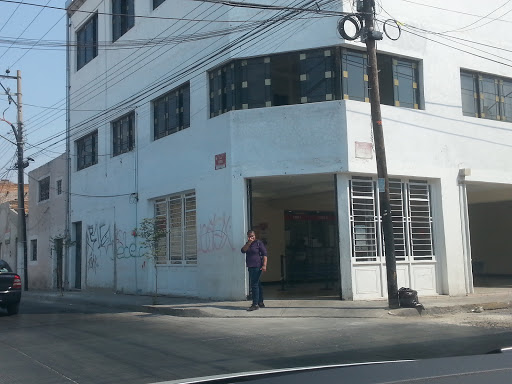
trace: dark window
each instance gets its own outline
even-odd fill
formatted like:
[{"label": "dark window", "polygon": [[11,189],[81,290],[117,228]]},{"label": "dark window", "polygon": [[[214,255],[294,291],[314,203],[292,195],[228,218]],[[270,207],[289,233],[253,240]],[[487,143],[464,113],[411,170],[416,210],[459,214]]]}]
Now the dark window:
[{"label": "dark window", "polygon": [[512,81],[510,80],[504,80],[502,83],[502,90],[503,118],[504,121],[512,122]]},{"label": "dark window", "polygon": [[187,84],[180,87],[172,91],[157,99],[153,103],[154,131],[154,138],[155,140],[187,128],[190,126],[190,86],[188,82]]},{"label": "dark window", "polygon": [[153,0],[153,9],[155,9],[162,4],[165,0]]},{"label": "dark window", "polygon": [[31,254],[30,252],[31,257],[31,261],[37,261],[37,240],[31,240]]},{"label": "dark window", "polygon": [[39,202],[44,201],[49,199],[50,185],[50,178],[49,176],[39,181]]},{"label": "dark window", "polygon": [[112,19],[113,37],[113,41],[117,40],[129,30],[134,26],[135,19],[134,14],[134,0],[112,0]]},{"label": "dark window", "polygon": [[95,14],[78,30],[76,35],[77,45],[77,70],[81,69],[85,65],[98,55],[98,37],[97,30],[98,16],[99,15]]},{"label": "dark window", "polygon": [[296,104],[300,102],[300,83],[298,80],[300,76],[299,71],[299,58],[297,54],[287,54],[281,55],[272,56],[270,66],[271,66],[270,77],[271,92],[272,96],[271,105],[275,106]]},{"label": "dark window", "polygon": [[57,191],[57,195],[61,195],[62,193],[62,180],[57,180],[56,187]]},{"label": "dark window", "polygon": [[98,132],[96,131],[76,141],[77,159],[77,171],[91,166],[98,163]]},{"label": "dark window", "polygon": [[495,120],[499,120],[512,122],[512,80],[499,78],[495,76],[469,72],[461,71],[461,84],[462,106],[463,115],[468,116],[477,117]]},{"label": "dark window", "polygon": [[477,75],[471,73],[461,72],[461,83],[462,103],[463,115],[468,116],[475,117],[479,117],[478,96],[478,86]]},{"label": "dark window", "polygon": [[237,97],[236,109],[244,109],[259,108],[267,106],[271,106],[271,85],[270,62],[270,57],[259,57],[257,58],[247,59],[240,62],[239,72],[240,74],[236,87],[240,86],[240,93],[237,92],[238,99]]},{"label": "dark window", "polygon": [[342,56],[343,84],[343,99],[350,100],[364,101],[369,102],[368,88],[367,57],[366,53],[344,50]]},{"label": "dark window", "polygon": [[134,131],[135,133],[135,113],[133,112],[117,120],[112,123],[113,141],[113,157],[129,151],[133,150],[135,142]]},{"label": "dark window", "polygon": [[334,100],[339,93],[336,89],[336,79],[337,75],[336,66],[336,50],[328,48],[305,52],[299,54],[300,68],[300,98],[296,102],[307,103]]},{"label": "dark window", "polygon": [[[368,62],[366,53],[354,50],[331,48],[324,48],[295,53],[290,53],[247,59],[237,60],[209,72],[210,98],[210,116],[213,117],[231,110],[246,109],[343,99],[369,102],[368,71]],[[411,60],[400,59],[385,55],[378,55],[378,66],[381,104],[419,109],[419,78],[418,63]]]},{"label": "dark window", "polygon": [[394,102],[395,106],[418,109],[419,107],[419,100],[418,77],[417,63],[409,60],[401,59],[393,59],[393,73],[394,95]]}]

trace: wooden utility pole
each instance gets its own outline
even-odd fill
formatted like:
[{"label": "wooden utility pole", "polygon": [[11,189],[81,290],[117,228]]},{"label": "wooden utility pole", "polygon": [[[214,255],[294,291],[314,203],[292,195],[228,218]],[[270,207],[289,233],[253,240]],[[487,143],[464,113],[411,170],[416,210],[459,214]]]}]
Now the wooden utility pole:
[{"label": "wooden utility pole", "polygon": [[390,199],[389,184],[381,113],[380,100],[378,70],[376,48],[376,40],[382,39],[382,34],[374,30],[374,18],[375,0],[364,0],[363,6],[364,10],[365,30],[363,31],[367,48],[369,72],[369,87],[373,133],[375,146],[378,180],[380,203],[380,213],[382,220],[385,248],[385,255],[387,278],[388,304],[391,309],[399,308],[394,239]]},{"label": "wooden utility pole", "polygon": [[16,167],[18,171],[18,206],[17,210],[18,214],[17,234],[18,240],[18,244],[22,243],[23,249],[23,274],[24,290],[28,291],[28,265],[27,254],[26,227],[25,202],[24,177],[24,170],[28,164],[24,161],[23,146],[24,148],[23,125],[22,97],[21,88],[21,71],[17,70],[17,76],[9,76],[9,71],[7,70],[5,75],[0,75],[0,78],[11,79],[17,79],[17,101],[15,102],[8,91],[2,86],[8,97],[9,103],[13,102],[17,108],[17,128],[12,124],[8,122],[10,124],[16,139],[17,153],[17,162]]}]

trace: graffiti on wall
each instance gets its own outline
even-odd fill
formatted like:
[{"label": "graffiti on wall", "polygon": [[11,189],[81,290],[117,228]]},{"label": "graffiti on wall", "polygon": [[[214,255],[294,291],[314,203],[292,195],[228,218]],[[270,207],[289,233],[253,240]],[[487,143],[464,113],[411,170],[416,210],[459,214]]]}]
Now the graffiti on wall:
[{"label": "graffiti on wall", "polygon": [[88,226],[86,233],[86,251],[87,269],[96,272],[100,267],[100,261],[112,254],[112,250],[114,243],[110,226],[103,223],[96,223],[98,224]]},{"label": "graffiti on wall", "polygon": [[146,256],[146,246],[136,243],[136,238],[129,232],[119,229],[115,231],[115,236],[111,225],[100,223],[87,226],[86,237],[86,251],[87,269],[96,273],[99,270],[102,260],[113,260],[114,255],[118,259],[140,258]]},{"label": "graffiti on wall", "polygon": [[146,247],[143,245],[137,244],[133,235],[126,231],[118,229],[116,232],[116,256],[118,259],[139,258],[145,256],[146,252]]},{"label": "graffiti on wall", "polygon": [[231,235],[232,231],[231,222],[231,216],[224,214],[220,215],[213,215],[206,224],[200,224],[198,251],[202,253],[209,253],[227,248],[231,250],[235,250]]}]

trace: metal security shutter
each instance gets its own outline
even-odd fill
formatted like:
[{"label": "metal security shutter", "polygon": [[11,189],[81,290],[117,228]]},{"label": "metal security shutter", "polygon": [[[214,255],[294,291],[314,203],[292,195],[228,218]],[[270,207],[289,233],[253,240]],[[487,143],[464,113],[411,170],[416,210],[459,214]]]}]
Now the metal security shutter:
[{"label": "metal security shutter", "polygon": [[376,261],[377,255],[377,226],[376,205],[374,181],[370,178],[358,177],[354,177],[350,182],[351,201],[350,214],[352,237],[352,255],[356,261]]}]

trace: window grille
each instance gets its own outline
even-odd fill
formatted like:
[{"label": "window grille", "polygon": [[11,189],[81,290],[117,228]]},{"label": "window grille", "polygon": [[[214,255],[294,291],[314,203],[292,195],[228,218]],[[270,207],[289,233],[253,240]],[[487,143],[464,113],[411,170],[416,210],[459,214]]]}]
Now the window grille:
[{"label": "window grille", "polygon": [[113,122],[112,123],[113,147],[113,157],[129,151],[133,150],[135,143],[135,112],[131,112],[131,113]]},{"label": "window grille", "polygon": [[196,199],[195,192],[189,192],[170,196],[166,198],[156,200],[154,204],[156,224],[160,229],[165,229],[166,233],[165,238],[160,239],[157,248],[157,260],[158,264],[197,264],[197,233],[196,210]]},{"label": "window grille", "polygon": [[[395,248],[395,256],[397,261],[410,261],[433,260],[434,254],[432,227],[432,215],[430,203],[430,185],[425,181],[411,180],[407,182],[395,179],[390,179],[390,198]],[[350,180],[352,243],[352,255],[356,262],[378,261],[378,257],[385,255],[384,239],[381,219],[378,211],[379,205],[379,199],[377,187],[373,179],[362,177],[354,177]]]},{"label": "window grille", "polygon": [[47,177],[39,181],[39,202],[44,201],[49,199],[50,191],[50,176]]}]

